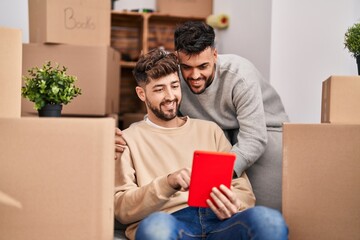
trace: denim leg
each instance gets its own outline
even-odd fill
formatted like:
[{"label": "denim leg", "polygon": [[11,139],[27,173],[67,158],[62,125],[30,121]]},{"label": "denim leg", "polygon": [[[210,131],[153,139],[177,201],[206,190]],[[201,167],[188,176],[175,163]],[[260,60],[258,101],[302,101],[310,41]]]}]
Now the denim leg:
[{"label": "denim leg", "polygon": [[[193,213],[195,209],[187,208],[179,211],[172,214],[161,212],[156,212],[150,215],[141,221],[136,232],[135,239],[142,240],[171,240],[180,239],[184,240],[193,239],[198,239],[199,235],[194,235],[193,233],[196,229],[197,225],[195,221],[198,219]],[[187,223],[192,222],[192,225]]]},{"label": "denim leg", "polygon": [[215,228],[209,234],[207,240],[216,240],[225,239],[230,240],[234,239],[239,240],[239,239],[244,240],[284,240],[288,239],[288,229],[286,224],[280,212],[276,210],[267,207],[257,206],[258,207],[251,208],[239,213],[238,213],[231,218],[223,221]]},{"label": "denim leg", "polygon": [[177,239],[178,233],[176,228],[175,228],[177,220],[169,214],[161,212],[156,212],[143,219],[140,223],[136,232],[135,239],[144,240],[164,240]]},{"label": "denim leg", "polygon": [[143,240],[166,240],[177,239],[186,240],[190,239],[225,240],[284,240],[288,239],[288,230],[285,222],[280,212],[270,208],[260,206],[256,206],[234,215],[229,219],[220,221],[210,209],[198,208],[193,208],[189,207],[172,214],[160,212],[153,213],[143,220],[140,223],[136,233],[136,239]]}]

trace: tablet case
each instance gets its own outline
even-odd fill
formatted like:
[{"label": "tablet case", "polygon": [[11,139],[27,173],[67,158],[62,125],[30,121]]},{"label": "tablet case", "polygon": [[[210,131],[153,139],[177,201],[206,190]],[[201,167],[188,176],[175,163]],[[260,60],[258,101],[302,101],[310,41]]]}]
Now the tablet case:
[{"label": "tablet case", "polygon": [[218,187],[222,184],[230,188],[231,183],[233,174],[233,170],[236,157],[236,155],[232,153],[217,152],[205,151],[200,151],[198,150],[194,152],[192,169],[190,181],[189,192],[188,205],[195,207],[209,207],[205,200],[210,199],[210,194],[213,187]]}]

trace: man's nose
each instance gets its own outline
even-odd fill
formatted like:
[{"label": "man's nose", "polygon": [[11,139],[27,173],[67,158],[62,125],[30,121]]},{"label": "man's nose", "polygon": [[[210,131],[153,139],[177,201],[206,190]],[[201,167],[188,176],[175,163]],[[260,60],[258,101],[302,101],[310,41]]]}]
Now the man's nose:
[{"label": "man's nose", "polygon": [[200,71],[198,69],[194,68],[191,73],[191,76],[189,76],[193,79],[197,79],[201,77]]},{"label": "man's nose", "polygon": [[174,94],[172,90],[170,89],[169,88],[166,92],[165,98],[168,100],[173,100],[175,95]]}]

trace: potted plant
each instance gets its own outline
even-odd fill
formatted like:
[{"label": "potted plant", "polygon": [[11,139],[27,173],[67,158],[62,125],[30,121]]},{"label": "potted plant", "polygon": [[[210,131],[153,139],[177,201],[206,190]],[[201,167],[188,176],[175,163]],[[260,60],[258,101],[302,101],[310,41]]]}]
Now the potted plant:
[{"label": "potted plant", "polygon": [[34,109],[38,110],[39,116],[45,116],[60,117],[61,115],[62,105],[66,105],[74,98],[81,94],[81,89],[75,86],[74,84],[77,78],[66,74],[67,69],[64,65],[61,69],[57,62],[53,68],[50,61],[47,61],[41,68],[37,67],[34,67],[28,70],[29,76],[23,76],[24,81],[24,85],[21,90],[22,96],[35,103]]},{"label": "potted plant", "polygon": [[347,48],[354,58],[356,58],[358,69],[358,73],[360,76],[360,23],[355,23],[355,24],[348,28],[347,32],[345,34],[345,39],[344,43],[346,48]]}]

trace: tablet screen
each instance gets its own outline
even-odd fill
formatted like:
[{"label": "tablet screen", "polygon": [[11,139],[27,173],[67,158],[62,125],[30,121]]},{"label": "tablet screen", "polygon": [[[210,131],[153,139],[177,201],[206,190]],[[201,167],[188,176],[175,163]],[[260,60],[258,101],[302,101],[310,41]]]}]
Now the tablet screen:
[{"label": "tablet screen", "polygon": [[207,199],[210,199],[210,194],[213,187],[218,187],[222,184],[230,188],[233,172],[236,155],[232,153],[217,152],[205,151],[195,151],[193,157],[193,161],[190,182],[189,188],[189,192],[188,205],[195,207],[209,207],[206,202]]}]

